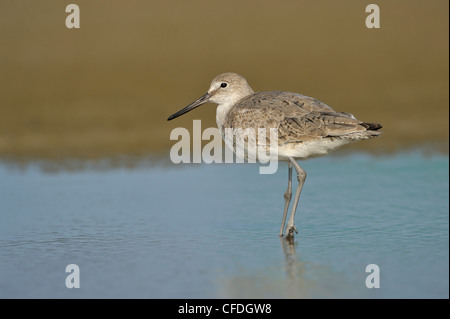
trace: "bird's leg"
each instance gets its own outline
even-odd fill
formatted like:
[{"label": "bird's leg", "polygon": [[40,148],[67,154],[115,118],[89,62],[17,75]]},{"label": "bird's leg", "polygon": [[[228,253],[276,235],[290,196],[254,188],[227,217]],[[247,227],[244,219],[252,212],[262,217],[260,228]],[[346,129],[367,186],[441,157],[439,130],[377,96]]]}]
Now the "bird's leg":
[{"label": "bird's leg", "polygon": [[294,220],[298,202],[301,192],[303,186],[306,179],[306,173],[298,164],[292,157],[289,157],[289,160],[295,168],[297,172],[298,185],[295,196],[294,200],[291,214],[286,227],[286,237],[293,237],[294,235],[294,230],[297,234],[299,232],[298,231],[294,224]]},{"label": "bird's leg", "polygon": [[289,161],[288,164],[288,187],[285,194],[284,195],[285,203],[282,221],[280,232],[280,237],[282,237],[286,218],[287,217],[287,213],[292,195],[292,165]]}]

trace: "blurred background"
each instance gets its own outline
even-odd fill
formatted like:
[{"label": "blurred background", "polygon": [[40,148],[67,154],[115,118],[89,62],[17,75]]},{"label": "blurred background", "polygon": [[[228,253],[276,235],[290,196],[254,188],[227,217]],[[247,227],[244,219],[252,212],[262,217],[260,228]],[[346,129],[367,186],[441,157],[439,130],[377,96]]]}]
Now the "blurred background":
[{"label": "blurred background", "polygon": [[[48,0],[0,0],[0,298],[131,298],[448,298],[449,268],[449,2],[445,0],[379,0],[381,29],[367,29],[365,7],[374,1],[352,0],[239,1],[193,0],[188,1]],[[259,175],[257,164],[175,165],[169,159],[171,130],[183,126],[192,132],[192,119],[202,119],[202,128],[215,127],[215,105],[209,104],[168,123],[167,118],[205,93],[212,79],[222,72],[235,72],[244,76],[255,91],[288,90],[317,98],[338,111],[351,112],[360,120],[383,124],[382,137],[346,146],[333,155],[300,163],[308,174],[295,220],[299,233],[293,242],[278,238],[284,203],[287,165],[282,162],[276,175]],[[76,263],[80,268],[82,289],[66,289],[66,265]],[[365,268],[375,262],[381,269],[381,289],[367,289]],[[80,29],[66,29],[66,5],[76,3],[80,9]]]},{"label": "blurred background", "polygon": [[381,10],[381,29],[368,29],[365,25],[367,1],[227,1],[76,1],[80,8],[81,29],[67,29],[65,25],[67,1],[0,1],[0,158],[13,160],[78,158],[83,159],[102,158],[119,155],[165,154],[174,142],[169,139],[170,130],[180,126],[192,129],[192,119],[202,119],[203,128],[215,126],[215,106],[210,104],[172,122],[166,122],[168,116],[204,94],[214,76],[224,72],[235,72],[245,76],[255,91],[282,90],[296,92],[315,97],[337,110],[354,113],[361,120],[380,123],[384,126],[382,138],[349,146],[354,148],[385,152],[425,145],[448,153],[448,124],[449,106],[448,84],[449,60],[448,1],[438,0],[376,1]]}]

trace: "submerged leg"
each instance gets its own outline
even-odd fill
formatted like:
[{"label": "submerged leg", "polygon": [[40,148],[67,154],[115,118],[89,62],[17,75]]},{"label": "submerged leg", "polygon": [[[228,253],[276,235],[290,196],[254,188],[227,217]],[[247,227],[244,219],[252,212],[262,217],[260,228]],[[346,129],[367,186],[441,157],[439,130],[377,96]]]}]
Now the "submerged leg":
[{"label": "submerged leg", "polygon": [[292,195],[292,166],[291,162],[288,162],[288,187],[286,192],[284,195],[285,203],[282,221],[280,232],[280,236],[283,236],[283,232],[286,218],[287,217],[287,213]]},{"label": "submerged leg", "polygon": [[294,230],[296,234],[298,231],[294,224],[294,220],[297,207],[302,188],[306,179],[306,173],[298,164],[292,157],[289,157],[289,160],[295,168],[297,172],[298,185],[295,196],[291,213],[288,223],[286,227],[286,237],[293,237],[294,235]]}]

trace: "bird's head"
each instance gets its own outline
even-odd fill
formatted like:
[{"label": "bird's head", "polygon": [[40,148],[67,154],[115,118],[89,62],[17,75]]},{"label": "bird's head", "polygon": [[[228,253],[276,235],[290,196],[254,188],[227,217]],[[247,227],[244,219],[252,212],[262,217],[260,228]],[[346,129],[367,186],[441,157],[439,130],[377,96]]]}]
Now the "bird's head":
[{"label": "bird's head", "polygon": [[245,78],[235,73],[223,73],[214,78],[206,94],[202,96],[184,108],[170,116],[167,120],[171,120],[180,116],[206,103],[210,102],[221,105],[222,104],[233,104],[254,92],[248,84]]}]

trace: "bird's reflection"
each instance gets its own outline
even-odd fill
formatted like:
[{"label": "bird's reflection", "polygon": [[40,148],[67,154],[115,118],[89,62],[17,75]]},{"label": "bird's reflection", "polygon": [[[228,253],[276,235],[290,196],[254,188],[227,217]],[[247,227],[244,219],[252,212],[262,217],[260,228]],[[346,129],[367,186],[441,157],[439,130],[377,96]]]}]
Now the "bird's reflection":
[{"label": "bird's reflection", "polygon": [[280,237],[281,246],[285,257],[286,267],[287,280],[286,293],[291,297],[297,298],[300,297],[308,297],[308,284],[304,277],[305,271],[305,265],[299,258],[296,251],[296,247],[298,244],[293,237]]},{"label": "bird's reflection", "polygon": [[303,261],[300,255],[304,244],[300,239],[296,240],[292,238],[288,239],[281,237],[280,239],[282,254],[276,253],[275,248],[279,245],[270,246],[274,248],[271,252],[271,265],[267,267],[253,268],[240,268],[239,271],[226,275],[220,277],[220,296],[224,298],[326,298],[332,296],[336,296],[336,293],[351,289],[346,282],[341,278],[339,274],[333,271],[329,266],[320,264],[311,260],[312,256],[303,256]]}]

